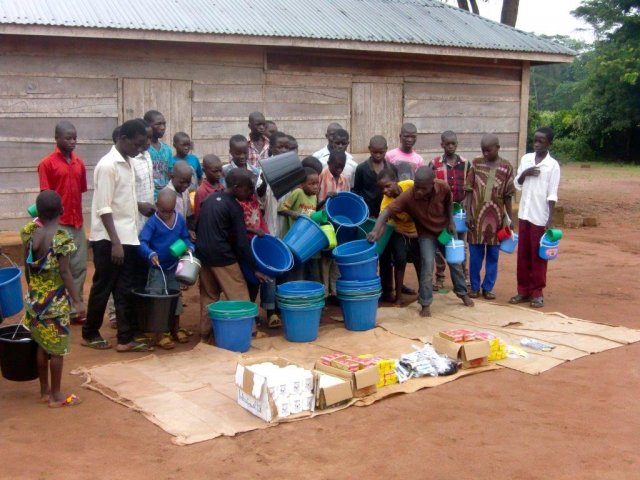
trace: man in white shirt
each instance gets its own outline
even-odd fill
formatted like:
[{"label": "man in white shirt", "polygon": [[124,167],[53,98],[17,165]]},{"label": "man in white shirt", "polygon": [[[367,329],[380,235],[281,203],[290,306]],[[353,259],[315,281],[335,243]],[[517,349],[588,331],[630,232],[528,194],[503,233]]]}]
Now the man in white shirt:
[{"label": "man in white shirt", "polygon": [[333,150],[344,151],[347,159],[344,169],[342,173],[349,181],[351,188],[354,186],[355,174],[358,163],[354,161],[352,155],[345,151],[349,144],[349,135],[347,131],[343,129],[341,125],[337,123],[331,123],[327,128],[325,136],[328,142],[327,146],[316,152],[312,155],[322,163],[324,169],[327,165],[328,159],[331,151]]},{"label": "man in white shirt", "polygon": [[508,301],[512,304],[525,303],[529,302],[531,307],[540,308],[544,306],[543,290],[546,284],[547,261],[539,257],[539,243],[546,230],[552,227],[554,210],[558,197],[558,190],[560,178],[560,168],[558,163],[548,152],[553,140],[553,130],[547,126],[536,130],[534,138],[534,153],[523,155],[516,176],[515,188],[522,191],[519,207],[517,274],[518,293]]},{"label": "man in white shirt", "polygon": [[140,119],[126,121],[121,127],[116,143],[107,154],[97,164],[94,171],[94,192],[91,211],[91,232],[89,238],[92,244],[95,271],[87,307],[87,320],[82,329],[83,345],[96,349],[107,349],[112,347],[99,333],[109,295],[113,293],[116,309],[117,331],[117,351],[122,352],[151,350],[147,344],[133,341],[136,326],[133,321],[133,310],[131,290],[134,282],[138,253],[138,208],[135,188],[136,180],[133,164],[134,158],[143,152],[147,139],[146,124]]}]

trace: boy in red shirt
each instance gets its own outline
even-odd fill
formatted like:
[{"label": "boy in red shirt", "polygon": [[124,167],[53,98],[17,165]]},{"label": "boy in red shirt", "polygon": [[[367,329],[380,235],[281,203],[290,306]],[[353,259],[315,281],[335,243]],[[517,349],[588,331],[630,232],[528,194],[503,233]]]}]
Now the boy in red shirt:
[{"label": "boy in red shirt", "polygon": [[[77,247],[70,257],[70,267],[75,287],[79,294],[81,302],[83,299],[83,290],[87,269],[87,243],[83,226],[82,201],[82,194],[87,191],[86,169],[84,163],[74,152],[77,140],[77,134],[75,126],[67,121],[62,121],[55,126],[55,136],[56,146],[53,152],[41,160],[38,166],[39,183],[40,191],[53,190],[59,194],[62,200],[63,212],[60,218],[60,227],[69,233]],[[80,324],[85,322],[85,315],[79,316],[71,313],[71,322]]]}]

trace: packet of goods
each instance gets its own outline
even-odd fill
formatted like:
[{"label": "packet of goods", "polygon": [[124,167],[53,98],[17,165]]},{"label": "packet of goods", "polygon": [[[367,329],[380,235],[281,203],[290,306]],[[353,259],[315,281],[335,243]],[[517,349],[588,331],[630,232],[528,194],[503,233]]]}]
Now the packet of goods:
[{"label": "packet of goods", "polygon": [[325,365],[330,366],[331,366],[331,362],[335,359],[346,357],[346,355],[339,353],[334,353],[330,354],[324,355],[320,357],[320,362]]},{"label": "packet of goods", "polygon": [[356,372],[360,370],[360,366],[357,360],[353,360],[346,356],[342,358],[335,359],[330,362],[332,367],[344,370],[351,372]]},{"label": "packet of goods", "polygon": [[451,330],[441,332],[441,336],[451,341],[458,343],[472,341],[476,339],[476,332],[464,329],[457,329]]},{"label": "packet of goods", "polygon": [[[266,384],[268,390],[275,403],[278,412],[278,416],[282,417],[308,410],[312,410],[315,402],[309,401],[309,397],[313,397],[314,376],[311,371],[295,365],[289,365],[281,367],[270,362],[264,362],[245,367],[256,375],[256,379],[261,377]],[[254,381],[254,387],[259,384]],[[259,393],[253,396],[259,396]]]},{"label": "packet of goods", "polygon": [[555,345],[550,344],[537,340],[524,337],[526,338],[521,339],[520,344],[523,346],[539,351],[548,352],[552,351],[555,347]]},{"label": "packet of goods", "polygon": [[485,331],[476,331],[475,334],[475,339],[480,340],[492,340],[497,338],[493,333]]},{"label": "packet of goods", "polygon": [[367,366],[377,366],[379,375],[379,379],[375,387],[380,388],[397,383],[398,383],[397,375],[395,374],[396,364],[396,359],[385,358],[378,356],[374,356],[370,354],[366,354],[364,355],[359,355],[359,359],[364,359],[369,362]]},{"label": "packet of goods", "polygon": [[507,345],[498,338],[494,338],[489,340],[490,346],[490,353],[488,357],[488,361],[495,361],[502,360],[507,358]]},{"label": "packet of goods", "polygon": [[457,371],[457,362],[450,359],[445,355],[441,355],[436,352],[430,344],[426,344],[421,348],[414,346],[416,351],[406,354],[401,355],[396,367],[397,381],[401,383],[411,378],[426,376],[450,375]]}]

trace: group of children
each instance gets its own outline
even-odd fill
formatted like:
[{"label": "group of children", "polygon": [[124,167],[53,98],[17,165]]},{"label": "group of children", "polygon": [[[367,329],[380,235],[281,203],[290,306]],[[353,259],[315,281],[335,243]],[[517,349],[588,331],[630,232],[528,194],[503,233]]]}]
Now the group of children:
[{"label": "group of children", "polygon": [[[494,300],[499,248],[496,231],[511,224],[514,190],[523,190],[520,218],[521,245],[518,255],[518,293],[510,303],[530,302],[532,307],[541,307],[546,264],[530,252],[551,221],[559,178],[557,163],[547,154],[554,135],[548,128],[536,131],[536,153],[525,156],[516,175],[510,163],[499,156],[499,138],[486,134],[481,141],[482,156],[469,162],[456,154],[457,138],[452,131],[442,133],[443,154],[427,163],[414,149],[418,131],[412,123],[401,125],[399,147],[389,151],[386,139],[378,134],[369,140],[369,158],[358,165],[347,151],[350,134],[338,124],[329,124],[326,135],[328,146],[301,160],[307,177],[300,186],[278,201],[261,173],[260,160],[298,149],[296,138],[281,132],[258,111],[249,115],[249,136],[235,135],[229,139],[229,162],[225,164],[215,154],[204,155],[202,165],[192,151],[191,139],[182,131],[173,136],[174,153],[162,140],[167,126],[163,114],[152,110],[141,119],[129,120],[115,130],[112,150],[95,165],[90,242],[96,268],[86,310],[81,300],[81,288],[73,284],[67,259],[76,247],[59,224],[66,196],[45,188],[37,199],[39,218],[23,228],[31,305],[24,322],[37,333],[37,319],[49,318],[59,338],[67,338],[70,315],[67,307],[55,309],[40,305],[42,297],[67,291],[73,302],[74,318],[82,321],[83,345],[96,349],[112,348],[99,332],[109,296],[113,295],[118,352],[151,351],[154,344],[169,350],[176,342],[188,342],[193,332],[179,326],[182,301],[178,301],[173,329],[156,339],[147,336],[133,323],[132,289],[142,287],[180,289],[175,277],[177,261],[168,248],[180,238],[200,261],[200,340],[210,343],[212,331],[206,306],[220,299],[255,301],[259,292],[266,317],[263,323],[272,329],[281,326],[275,303],[275,281],[257,270],[250,246],[251,237],[271,234],[282,238],[301,215],[309,215],[323,208],[326,200],[340,192],[352,191],[361,196],[369,207],[370,217],[379,218],[369,240],[377,240],[388,220],[395,228],[380,261],[384,300],[401,306],[403,293],[416,293],[404,285],[406,263],[413,262],[419,281],[419,299],[424,317],[429,315],[433,288],[441,288],[445,265],[442,246],[435,240],[443,228],[456,234],[451,212],[454,201],[467,209],[468,235],[457,234],[469,244],[469,268],[449,264],[455,292],[468,307],[478,295]],[[302,265],[296,263],[284,280],[308,279],[325,283],[329,302],[336,301],[337,266],[329,252],[321,252]],[[52,359],[67,352],[35,337],[41,347],[43,364],[51,355],[52,387],[41,377],[42,393],[52,405],[78,403],[77,397],[65,397],[59,393],[58,364]],[[42,269],[38,262],[48,262],[50,274],[59,277],[55,292],[40,292]],[[436,280],[432,281],[433,262],[437,265]],[[62,143],[56,129],[57,149]],[[486,271],[482,282],[480,274],[483,265]]]}]

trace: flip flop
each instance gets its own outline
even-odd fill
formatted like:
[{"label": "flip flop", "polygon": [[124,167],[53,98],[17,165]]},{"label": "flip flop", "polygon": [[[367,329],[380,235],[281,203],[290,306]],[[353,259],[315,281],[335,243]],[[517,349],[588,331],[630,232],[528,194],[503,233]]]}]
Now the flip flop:
[{"label": "flip flop", "polygon": [[117,345],[116,350],[118,353],[139,352],[150,352],[154,351],[154,348],[149,346],[145,343],[134,341],[124,345],[120,344]]},{"label": "flip flop", "polygon": [[67,397],[64,401],[60,402],[49,403],[48,406],[50,408],[58,408],[74,406],[78,405],[83,402],[82,401],[81,399],[74,394],[72,394]]},{"label": "flip flop", "polygon": [[104,350],[111,349],[112,347],[106,340],[102,338],[98,338],[91,341],[86,340],[81,343],[82,346],[98,350]]},{"label": "flip flop", "polygon": [[190,330],[186,328],[182,327],[181,326],[178,330],[178,332],[181,332],[190,337],[194,335],[193,331]]}]

